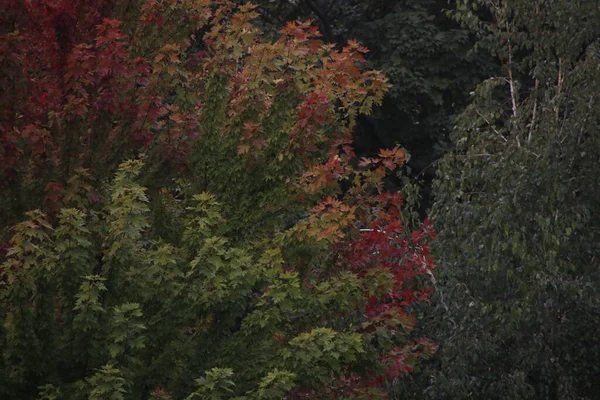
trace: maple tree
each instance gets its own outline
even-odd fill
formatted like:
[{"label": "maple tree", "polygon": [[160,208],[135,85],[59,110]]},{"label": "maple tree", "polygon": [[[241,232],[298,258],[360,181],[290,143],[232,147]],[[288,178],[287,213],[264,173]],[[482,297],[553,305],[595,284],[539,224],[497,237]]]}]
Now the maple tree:
[{"label": "maple tree", "polygon": [[386,174],[397,172],[408,156],[398,147],[356,163],[350,136],[357,117],[380,103],[388,83],[378,71],[362,71],[366,49],[351,40],[342,50],[319,41],[319,32],[307,22],[288,22],[277,41],[267,41],[252,21],[257,15],[251,3],[239,6],[227,1],[191,0],[97,1],[5,1],[0,61],[3,86],[0,161],[3,257],[0,269],[1,361],[0,393],[5,397],[76,398],[282,398],[384,398],[382,387],[436,349],[429,341],[409,337],[416,321],[406,313],[410,304],[427,299],[426,281],[433,268],[426,240],[434,234],[428,222],[413,231],[402,221],[402,195],[388,193],[381,183]]}]

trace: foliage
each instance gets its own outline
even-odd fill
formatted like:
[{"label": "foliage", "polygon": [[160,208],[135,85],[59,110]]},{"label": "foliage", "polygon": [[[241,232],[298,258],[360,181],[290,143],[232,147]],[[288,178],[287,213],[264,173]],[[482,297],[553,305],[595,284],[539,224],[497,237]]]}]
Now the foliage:
[{"label": "foliage", "polygon": [[[369,112],[380,99],[387,85],[379,73],[358,71],[365,49],[352,41],[340,52],[319,42],[317,29],[305,23],[288,23],[276,42],[262,42],[259,30],[251,22],[257,15],[250,5],[241,6],[233,17],[234,5],[224,1],[148,1],[135,5],[131,3],[62,1],[47,4],[42,2],[16,2],[6,5],[9,31],[2,36],[3,80],[7,83],[3,101],[7,101],[1,117],[3,146],[0,160],[3,189],[1,201],[7,217],[19,216],[30,208],[60,206],[70,178],[81,168],[86,168],[94,180],[106,179],[115,172],[118,163],[143,151],[153,160],[154,179],[179,167],[194,173],[197,186],[214,191],[213,186],[240,199],[240,181],[233,179],[229,182],[237,188],[224,188],[224,181],[215,182],[215,176],[247,177],[246,168],[267,169],[257,184],[278,187],[281,178],[305,165],[305,160],[315,156],[350,127],[358,113]],[[90,200],[96,200],[93,188],[84,187]],[[274,156],[280,163],[267,163]],[[98,152],[99,147],[113,150]]]},{"label": "foliage", "polygon": [[385,107],[380,113],[377,134],[386,146],[391,147],[398,141],[409,148],[412,154],[419,157],[420,169],[438,157],[447,141],[451,126],[450,116],[466,107],[469,92],[492,66],[489,61],[477,54],[467,54],[472,42],[471,34],[446,17],[443,9],[449,6],[446,1],[421,0],[417,1],[394,1],[377,4],[355,1],[354,11],[361,9],[361,15],[354,17],[353,23],[346,25],[346,35],[358,38],[372,50],[369,59],[371,64],[382,70],[390,80],[391,86]]},{"label": "foliage", "polygon": [[[2,264],[3,364],[3,396],[28,398],[38,389],[42,399],[59,392],[69,398],[137,398],[157,387],[178,399],[190,392],[189,398],[280,398],[294,389],[293,398],[353,398],[369,387],[371,392],[386,380],[412,368],[417,359],[435,350],[427,341],[411,342],[408,337],[415,324],[404,308],[411,303],[427,297],[428,291],[414,288],[419,276],[428,273],[432,266],[424,244],[429,228],[406,237],[398,221],[400,195],[383,195],[364,204],[345,205],[337,200],[329,200],[312,210],[308,220],[276,235],[239,246],[217,232],[224,222],[214,195],[203,193],[194,196],[186,212],[175,222],[184,230],[180,245],[149,236],[147,218],[151,211],[144,189],[135,181],[143,168],[140,162],[123,163],[112,186],[110,201],[99,212],[72,208],[61,209],[54,227],[40,211],[28,212],[28,220],[16,225],[6,261]],[[379,209],[371,231],[360,233],[351,225],[363,207]],[[302,257],[297,254],[299,246],[305,248]]]},{"label": "foliage", "polygon": [[459,1],[456,17],[479,35],[478,49],[490,51],[503,62],[502,75],[492,77],[480,84],[473,94],[473,101],[456,121],[454,136],[455,150],[442,159],[436,184],[436,200],[432,215],[439,232],[436,253],[443,266],[439,288],[438,313],[428,324],[429,332],[440,345],[439,357],[406,392],[422,393],[426,386],[427,398],[550,399],[593,399],[598,394],[598,374],[600,307],[598,300],[598,245],[600,226],[597,198],[600,194],[597,177],[600,137],[597,93],[600,88],[599,52],[600,16],[596,1],[571,2],[567,1]]},{"label": "foliage", "polygon": [[0,161],[3,253],[0,269],[0,350],[0,396],[8,398],[215,398],[263,399],[296,398],[383,398],[382,386],[436,350],[430,342],[410,336],[416,322],[406,312],[410,305],[428,298],[427,281],[433,267],[426,241],[433,233],[428,222],[413,232],[401,223],[402,196],[386,192],[381,179],[399,169],[408,157],[400,148],[385,150],[356,164],[350,137],[358,115],[370,113],[389,86],[379,71],[362,71],[366,49],[352,41],[340,50],[319,41],[319,32],[308,23],[289,22],[273,42],[266,39],[253,21],[258,16],[253,5],[209,0],[84,1],[6,2],[0,52],[3,82]]},{"label": "foliage", "polygon": [[[449,136],[452,129],[452,117],[462,111],[470,101],[469,94],[477,84],[499,68],[498,63],[486,53],[469,51],[473,46],[475,34],[447,16],[446,9],[455,7],[448,0],[396,0],[376,1],[354,0],[327,0],[271,1],[259,1],[262,12],[261,21],[266,30],[281,26],[289,19],[313,18],[323,32],[325,41],[341,44],[348,39],[357,39],[371,50],[366,56],[369,66],[383,71],[389,79],[390,89],[384,99],[382,107],[376,109],[373,115],[359,119],[355,133],[355,148],[359,155],[369,157],[378,153],[380,148],[392,148],[399,143],[411,152],[409,177],[420,186],[421,216],[430,206],[430,191],[435,169],[434,162],[449,149]],[[405,190],[407,179],[387,178],[387,187]]]}]

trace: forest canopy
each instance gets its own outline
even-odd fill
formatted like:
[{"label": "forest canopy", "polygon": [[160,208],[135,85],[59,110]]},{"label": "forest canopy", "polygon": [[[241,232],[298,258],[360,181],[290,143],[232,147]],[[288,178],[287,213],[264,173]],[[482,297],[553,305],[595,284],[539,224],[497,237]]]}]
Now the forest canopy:
[{"label": "forest canopy", "polygon": [[240,1],[211,0],[6,0],[0,8],[0,398],[25,399],[593,399],[597,397],[600,350],[600,240],[598,160],[600,156],[600,8],[595,0],[420,0],[366,1],[362,0]]}]

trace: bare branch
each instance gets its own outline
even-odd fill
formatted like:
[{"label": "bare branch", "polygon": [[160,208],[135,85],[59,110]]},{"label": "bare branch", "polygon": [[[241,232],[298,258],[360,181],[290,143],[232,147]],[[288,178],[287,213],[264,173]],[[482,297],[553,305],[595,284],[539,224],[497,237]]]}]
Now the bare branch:
[{"label": "bare branch", "polygon": [[532,113],[532,117],[530,125],[529,134],[528,133],[527,143],[530,143],[532,138],[533,132],[534,127],[536,122],[536,115],[538,102],[537,101],[537,92],[539,85],[539,81],[536,77],[535,83],[534,94],[536,97],[534,101],[534,104]]},{"label": "bare branch", "polygon": [[484,119],[484,120],[495,133],[506,142],[507,140],[491,123],[485,116],[480,113],[480,111],[476,109],[477,110],[475,110],[480,117]]},{"label": "bare branch", "polygon": [[517,108],[517,102],[516,93],[514,85],[514,80],[512,70],[512,46],[510,38],[510,27],[507,21],[506,26],[508,37],[507,41],[508,45],[508,80],[510,88],[511,99],[512,103],[512,109],[513,117],[518,117]]}]

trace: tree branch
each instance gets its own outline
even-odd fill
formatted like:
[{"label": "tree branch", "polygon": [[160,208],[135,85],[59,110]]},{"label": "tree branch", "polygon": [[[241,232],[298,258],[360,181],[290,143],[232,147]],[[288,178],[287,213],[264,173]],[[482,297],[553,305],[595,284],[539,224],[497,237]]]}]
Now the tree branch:
[{"label": "tree branch", "polygon": [[539,85],[539,81],[536,77],[535,83],[534,94],[536,97],[534,101],[534,104],[532,113],[532,117],[530,125],[529,134],[528,133],[527,143],[530,143],[532,138],[533,132],[534,127],[536,122],[536,115],[538,102],[537,101],[537,92]]},{"label": "tree branch", "polygon": [[326,11],[323,11],[322,6],[318,0],[305,0],[305,2],[309,7],[313,13],[317,16],[321,24],[323,37],[326,42],[331,43],[333,42],[333,35],[330,23],[327,16]]},{"label": "tree branch", "polygon": [[[510,26],[507,20],[505,23],[507,35],[508,53],[508,79],[509,83],[512,106],[512,115],[515,120],[518,116],[517,105],[517,94],[515,88],[513,75],[512,70],[512,46],[510,38]],[[516,133],[515,139],[517,147],[521,147],[518,132]]]}]

